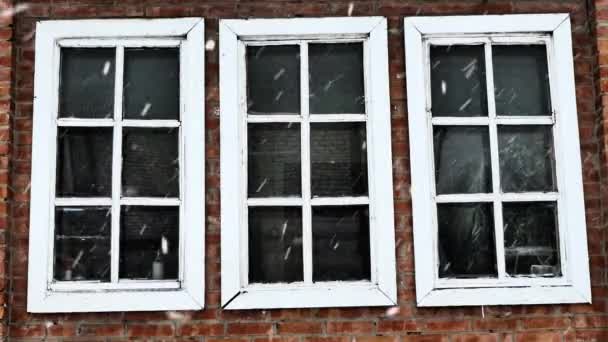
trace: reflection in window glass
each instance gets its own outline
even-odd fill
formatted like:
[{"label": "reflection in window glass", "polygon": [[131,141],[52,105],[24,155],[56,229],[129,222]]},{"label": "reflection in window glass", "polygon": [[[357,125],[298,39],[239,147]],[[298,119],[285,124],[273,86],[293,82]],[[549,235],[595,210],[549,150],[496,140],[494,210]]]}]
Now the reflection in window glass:
[{"label": "reflection in window glass", "polygon": [[69,117],[84,118],[111,118],[114,110],[115,54],[115,48],[61,48],[59,104],[59,118]]},{"label": "reflection in window glass", "polygon": [[302,231],[301,207],[260,207],[258,208],[249,208],[249,283],[258,283],[296,282],[303,280]]},{"label": "reflection in window glass", "polygon": [[300,47],[296,45],[279,45],[275,46],[247,46],[247,108],[249,114],[296,114],[300,112]]},{"label": "reflection in window glass", "polygon": [[553,277],[561,275],[558,244],[557,221],[557,207],[555,202],[515,202],[515,203],[503,203],[504,231],[505,254],[506,260],[506,270],[509,275],[516,276],[536,276]]},{"label": "reflection in window glass", "polygon": [[471,46],[453,45],[451,46],[432,46],[430,51],[431,65],[431,95],[433,116],[456,116],[460,117],[473,116],[487,116],[487,102],[485,76],[484,46],[480,45]]},{"label": "reflection in window glass", "polygon": [[340,44],[309,44],[310,101],[310,113],[315,114],[329,114],[342,113],[361,114],[365,113],[364,79],[363,64],[363,43],[357,43]]},{"label": "reflection in window glass", "polygon": [[180,90],[179,83],[179,49],[175,48],[167,49],[148,48],[144,49],[125,49],[124,74],[124,118],[129,119],[152,119],[179,120],[179,94]]},{"label": "reflection in window glass", "polygon": [[120,254],[119,271],[119,277],[123,279],[178,279],[179,234],[179,207],[122,206],[121,212]]},{"label": "reflection in window glass", "polygon": [[497,277],[497,269],[494,234],[493,208],[491,203],[461,203],[457,204],[437,204],[439,243],[439,278],[451,277],[462,278]]},{"label": "reflection in window glass", "polygon": [[329,207],[312,207],[313,261],[313,281],[364,280],[370,280],[370,247],[369,224],[369,214],[367,206],[333,206]]},{"label": "reflection in window glass", "polygon": [[56,179],[56,197],[95,197],[110,196],[111,192],[112,170],[112,149],[113,145],[112,138],[113,129],[96,127],[58,127]]},{"label": "reflection in window glass", "polygon": [[278,123],[260,124],[248,124],[248,193],[249,197],[288,196],[300,196],[301,190],[301,177],[300,124],[294,123]]},{"label": "reflection in window glass", "polygon": [[551,115],[551,104],[546,49],[545,45],[496,45],[492,46],[495,89],[496,113],[500,115]]},{"label": "reflection in window glass", "polygon": [[455,126],[435,126],[433,139],[435,163],[436,194],[467,193],[492,193],[492,176],[490,154],[489,132],[487,127]]},{"label": "reflection in window glass", "polygon": [[98,280],[106,282],[110,280],[110,255],[111,211],[110,207],[84,207],[56,207],[55,212],[54,279],[60,281]]}]

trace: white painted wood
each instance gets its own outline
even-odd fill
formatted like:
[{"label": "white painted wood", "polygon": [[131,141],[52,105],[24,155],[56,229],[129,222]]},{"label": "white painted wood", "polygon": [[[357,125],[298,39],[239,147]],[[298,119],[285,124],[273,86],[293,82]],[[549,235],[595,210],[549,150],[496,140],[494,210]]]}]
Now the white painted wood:
[{"label": "white painted wood", "polygon": [[[488,117],[455,117],[457,116],[452,117],[448,116],[444,117],[432,117],[431,120],[432,125],[437,125],[460,126],[487,126],[490,121]],[[431,116],[430,112],[425,115]]]},{"label": "white painted wood", "polygon": [[200,22],[201,18],[181,18],[177,19],[91,19],[69,20],[56,20],[42,21],[38,22],[39,29],[44,31],[47,36],[54,41],[65,39],[88,39],[107,38],[118,39],[131,37],[139,39],[144,38],[172,38],[184,37],[196,25]]},{"label": "white painted wood", "polygon": [[310,114],[309,121],[312,122],[364,122],[367,120],[367,116],[364,114]]},{"label": "white painted wood", "polygon": [[[538,15],[437,17],[418,17],[404,19],[405,36],[411,160],[417,304],[423,306],[505,305],[591,302],[583,193],[574,83],[570,23],[567,14]],[[486,53],[491,48],[489,44],[547,44],[553,107],[552,116],[534,117],[519,117],[497,116],[493,96],[492,62],[486,59],[489,118],[430,118],[429,63],[427,39],[452,44],[486,42]],[[499,170],[496,158],[492,159],[493,179],[493,194],[479,194],[434,195],[434,175],[431,125],[468,125],[486,125],[490,126],[492,154],[497,156],[496,125],[553,125],[556,156],[556,163],[559,192],[502,193],[499,188]],[[493,202],[496,215],[499,279],[436,279],[437,260],[435,236],[436,232],[435,203]],[[502,238],[502,202],[557,201],[562,267],[563,276],[555,278],[509,277],[504,271],[504,250]]]},{"label": "white painted wood", "polygon": [[[220,88],[222,223],[222,305],[229,309],[387,305],[396,305],[396,279],[395,270],[391,143],[386,20],[381,18],[352,18],[242,20],[220,20]],[[331,284],[312,283],[312,242],[310,222],[311,205],[343,205],[370,204],[370,232],[372,267],[372,282],[335,282]],[[247,205],[302,205],[303,212],[304,282],[295,284],[275,284],[268,286],[247,283]],[[370,196],[363,198],[311,198],[310,188],[309,122],[366,122]],[[297,122],[301,123],[302,177],[302,198],[247,198],[246,175],[247,165],[246,122]],[[308,115],[308,82],[307,43],[344,42],[353,39],[364,42],[364,66],[367,114],[348,114]],[[274,45],[287,43],[301,45],[301,115],[247,115],[245,111],[246,82],[244,57],[245,45]]]},{"label": "white painted wood", "polygon": [[497,116],[494,120],[496,124],[501,125],[554,125],[555,121],[554,117],[550,116],[531,116],[527,117],[517,116]]},{"label": "white painted wood", "polygon": [[112,206],[112,199],[110,198],[97,197],[79,198],[67,198],[55,198],[54,202],[56,206]]},{"label": "white painted wood", "polygon": [[514,15],[485,15],[421,17],[423,16],[405,18],[406,24],[413,26],[418,32],[426,36],[437,35],[468,34],[478,34],[497,33],[501,34],[514,33],[533,33],[552,32],[564,21],[568,19],[568,14],[518,14]]},{"label": "white painted wood", "polygon": [[316,286],[311,286],[307,288],[285,286],[263,289],[252,287],[242,292],[233,300],[225,305],[223,309],[236,310],[256,308],[265,308],[269,309],[282,308],[304,308],[327,307],[351,307],[355,306],[359,307],[372,306],[392,306],[396,303],[384,294],[379,288],[377,284],[369,283],[366,285],[355,284],[351,285],[347,283],[331,286],[315,283]]},{"label": "white painted wood", "polygon": [[558,123],[555,127],[556,141],[559,152],[558,161],[562,161],[558,174],[558,184],[562,198],[561,205],[559,209],[565,215],[560,222],[561,227],[560,231],[566,243],[568,277],[570,278],[573,287],[580,296],[583,302],[591,302],[591,293],[584,200],[583,192],[582,173],[578,127],[573,57],[570,20],[565,20],[553,33],[553,37],[555,81],[551,85],[557,93],[555,97],[556,115]]},{"label": "white painted wood", "polygon": [[495,197],[493,203],[494,233],[498,279],[502,281],[506,276],[503,223],[502,204],[498,197],[501,193],[500,184],[500,175],[498,137],[498,129],[496,123],[497,112],[496,112],[494,74],[492,56],[492,45],[489,43],[484,43],[484,58],[486,82],[486,89],[488,109],[489,125],[489,133],[492,181],[492,190]]},{"label": "white painted wood", "polygon": [[[204,303],[204,61],[204,24],[201,18],[126,20],[68,20],[39,22],[37,26],[33,148],[30,229],[30,246],[28,264],[28,312],[68,312],[174,310],[190,310],[202,308]],[[181,110],[182,122],[187,126],[182,133],[181,148],[183,159],[179,162],[184,174],[180,180],[182,184],[188,176],[188,185],[181,199],[145,198],[120,198],[120,152],[121,130],[125,123],[120,121],[122,105],[122,65],[123,55],[121,41],[127,46],[164,46],[181,44],[182,84]],[[119,213],[121,204],[154,205],[178,205],[182,206],[181,229],[184,233],[180,256],[185,272],[175,281],[119,280],[117,271],[118,259]],[[56,282],[52,280],[54,227],[54,206],[82,206],[101,205],[112,206],[113,215],[112,240],[112,282]],[[66,42],[91,46],[108,46],[117,47],[115,91],[115,107],[116,119],[79,119],[73,118],[57,119],[60,41],[77,37],[78,42]],[[54,198],[57,126],[114,127],[113,179],[112,198]],[[145,123],[126,121],[126,125],[149,127],[168,127],[179,126],[177,122],[150,121]]]},{"label": "white painted wood", "polygon": [[267,115],[249,114],[247,117],[247,122],[254,123],[282,122],[302,122],[302,117],[299,115],[287,114],[289,115],[279,115],[275,114],[271,115]]},{"label": "white painted wood", "polygon": [[61,118],[57,120],[57,125],[61,127],[111,127],[114,125],[114,121],[112,118],[106,119],[89,119],[67,118]]},{"label": "white painted wood", "polygon": [[182,251],[183,277],[183,287],[199,310],[205,306],[205,159],[205,38],[204,34],[205,28],[204,20],[200,19],[189,30],[181,48],[182,72],[182,103],[181,118],[183,125],[181,129],[183,163],[181,167],[183,171],[181,180],[182,198],[182,216],[184,224],[180,225],[184,247]]},{"label": "white painted wood", "polygon": [[120,280],[117,284],[113,283],[107,283],[92,281],[68,281],[54,282],[49,284],[50,291],[67,292],[72,292],[76,291],[80,292],[87,291],[119,291],[148,290],[152,288],[159,290],[163,290],[172,289],[177,290],[181,288],[180,282],[176,281],[132,280],[133,281],[124,280]]},{"label": "white painted wood", "polygon": [[111,283],[117,283],[119,278],[120,244],[120,221],[121,205],[120,201],[122,181],[122,142],[123,136],[121,122],[123,115],[124,61],[124,47],[119,45],[116,49],[114,103],[113,151],[112,152],[112,191],[111,226],[111,264],[110,268],[111,274]]},{"label": "white painted wood", "polygon": [[246,200],[248,206],[302,206],[304,202],[301,198],[293,197],[267,197],[263,198],[249,198]]},{"label": "white painted wood", "polygon": [[311,190],[311,162],[310,133],[309,92],[309,71],[308,65],[309,61],[308,42],[300,42],[300,109],[303,120],[300,130],[301,134],[301,141],[300,145],[301,153],[301,187],[303,203],[302,210],[302,239],[304,284],[313,284],[312,225]]},{"label": "white painted wood", "polygon": [[60,47],[113,47],[119,45],[127,48],[144,47],[161,47],[165,48],[174,47],[179,47],[182,40],[181,38],[165,39],[143,39],[137,38],[117,39],[114,37],[107,37],[109,38],[86,39],[88,38],[82,39],[83,38],[75,39],[69,38],[65,39],[61,39],[57,41]]},{"label": "white painted wood", "polygon": [[365,196],[359,197],[315,197],[311,199],[310,204],[313,206],[333,206],[354,205],[365,205],[370,203],[369,197]]},{"label": "white painted wood", "polygon": [[179,310],[201,310],[200,303],[193,298],[185,289],[176,290],[170,289],[152,290],[98,291],[67,292],[49,291],[52,295],[47,296],[41,301],[36,301],[32,302],[28,296],[28,311],[39,313],[59,313],[64,312],[68,313],[79,312],[110,312],[133,311],[156,311]]},{"label": "white painted wood", "polygon": [[241,287],[240,276],[241,272],[240,251],[244,247],[240,236],[241,218],[244,214],[244,207],[241,202],[243,194],[241,192],[241,135],[239,93],[239,73],[238,42],[236,34],[226,25],[224,21],[220,19],[219,28],[219,56],[220,60],[219,69],[220,95],[220,143],[221,183],[220,187],[221,199],[221,246],[231,246],[221,248],[221,303],[225,305],[238,295]]},{"label": "white painted wood", "polygon": [[147,197],[123,197],[118,200],[120,205],[145,206],[178,206],[183,202],[178,198],[169,198]]},{"label": "white painted wood", "polygon": [[[431,175],[432,166],[428,156],[433,153],[430,139],[426,136],[432,134],[429,120],[430,114],[427,114],[427,103],[426,90],[429,85],[426,81],[425,70],[425,59],[426,52],[423,46],[422,36],[410,18],[406,18],[404,22],[405,55],[407,91],[410,155],[411,185],[413,232],[414,239],[416,296],[418,302],[434,289],[435,261],[434,226],[435,208],[433,204],[434,184]],[[431,229],[431,235],[427,231]]]},{"label": "white painted wood", "polygon": [[270,36],[274,37],[270,40],[285,39],[290,39],[286,37],[295,37],[299,39],[327,39],[329,35],[334,38],[339,37],[351,38],[356,37],[363,37],[370,32],[385,19],[380,17],[335,17],[333,18],[300,18],[278,19],[258,19],[240,20],[236,19],[222,20],[222,22],[225,26],[242,40],[249,40],[256,39],[267,41]]},{"label": "white painted wood", "polygon": [[523,201],[527,202],[542,201],[557,201],[559,198],[559,194],[554,192],[530,192],[526,193],[491,193],[483,194],[485,193],[462,194],[443,194],[434,196],[437,203],[460,203],[483,202],[491,202],[495,201],[508,202],[514,202]]},{"label": "white painted wood", "polygon": [[122,120],[122,127],[170,127],[168,128],[178,127],[181,125],[179,121],[175,120]]}]

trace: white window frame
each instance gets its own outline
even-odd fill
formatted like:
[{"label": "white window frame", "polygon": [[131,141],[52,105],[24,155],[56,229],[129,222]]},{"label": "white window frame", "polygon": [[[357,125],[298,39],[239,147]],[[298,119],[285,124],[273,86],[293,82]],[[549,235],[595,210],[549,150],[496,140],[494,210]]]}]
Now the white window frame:
[{"label": "white window frame", "polygon": [[[144,20],[134,19],[76,20],[42,21],[36,24],[36,44],[32,162],[28,284],[27,312],[94,312],[117,311],[180,310],[200,309],[204,307],[204,91],[204,22],[202,18]],[[55,174],[57,126],[85,126],[114,127],[114,151],[120,150],[122,126],[145,127],[180,127],[179,151],[180,165],[180,200],[167,200],[155,198],[131,198],[129,203],[143,205],[180,205],[180,220],[179,279],[170,281],[152,280],[118,280],[119,223],[117,214],[126,199],[120,199],[120,157],[113,155],[112,199],[77,199],[69,198],[55,199]],[[58,118],[58,96],[60,49],[64,47],[116,47],[115,114],[122,118],[122,73],[125,47],[180,47],[180,110],[181,122],[176,125],[173,120],[136,120],[92,119]],[[70,204],[107,205],[112,206],[112,282],[104,283],[93,281],[53,281],[54,206]]]},{"label": "white window frame", "polygon": [[[220,73],[221,195],[221,220],[222,224],[221,245],[221,297],[222,306],[227,309],[333,307],[360,306],[387,306],[396,304],[396,287],[390,118],[387,36],[386,18],[378,17],[354,18],[314,18],[231,20],[220,20]],[[303,215],[303,242],[305,279],[302,283],[248,284],[247,203],[246,133],[247,121],[245,102],[245,42],[277,44],[277,40],[299,44],[302,50],[308,47],[303,40],[320,41],[363,41],[367,115],[309,115],[307,101],[302,101],[301,115],[282,116],[274,115],[257,115],[253,120],[282,120],[302,122],[302,167],[303,184],[302,199],[274,198],[268,199],[276,205],[302,204],[306,206],[311,203],[309,184],[309,131],[307,122],[321,120],[341,123],[344,119],[367,122],[367,135],[369,194],[362,203],[370,205],[371,281],[312,283],[312,236],[308,215]],[[308,63],[304,56],[301,60],[301,94],[308,94]],[[324,204],[352,204],[361,202],[362,198],[353,198],[324,200]]]},{"label": "white window frame", "polygon": [[[532,14],[527,15],[428,17],[412,17],[404,19],[407,78],[407,92],[409,115],[415,262],[417,306],[446,306],[581,303],[591,301],[591,295],[579,140],[570,20],[568,14]],[[494,203],[495,212],[501,201],[534,200],[558,200],[558,223],[562,271],[562,278],[508,278],[505,273],[501,214],[495,214],[496,245],[499,276],[498,280],[482,279],[438,279],[436,203],[444,200]],[[553,124],[558,192],[552,193],[529,193],[504,195],[499,192],[475,195],[435,195],[432,124],[470,124],[476,120],[493,123],[530,124]],[[428,53],[428,42],[441,45],[485,43],[489,116],[485,118],[431,118],[430,93],[430,65]],[[491,43],[506,44],[547,44],[553,117],[497,117],[495,113],[491,53]],[[498,162],[494,156],[492,162],[494,189],[498,188]],[[490,142],[493,154],[497,154],[496,129],[490,128]]]}]

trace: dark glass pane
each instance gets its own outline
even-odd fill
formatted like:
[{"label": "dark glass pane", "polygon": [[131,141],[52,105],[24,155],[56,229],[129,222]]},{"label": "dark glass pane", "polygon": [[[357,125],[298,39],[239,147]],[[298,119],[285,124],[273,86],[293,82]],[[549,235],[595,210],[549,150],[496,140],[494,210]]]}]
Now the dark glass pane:
[{"label": "dark glass pane", "polygon": [[315,123],[311,124],[310,140],[311,144],[311,189],[313,197],[326,196],[363,196],[368,194],[367,154],[366,129],[365,123]]},{"label": "dark glass pane", "polygon": [[110,252],[111,238],[111,207],[56,207],[55,212],[54,279],[58,281],[67,281],[90,280],[110,281],[110,267],[111,259]]},{"label": "dark glass pane", "polygon": [[247,103],[248,113],[255,114],[295,114],[300,112],[300,48],[296,45],[282,45],[278,46],[247,46]]},{"label": "dark glass pane", "polygon": [[59,105],[59,117],[98,118],[111,118],[114,112],[115,48],[61,48],[61,71]]},{"label": "dark glass pane", "polygon": [[299,196],[301,192],[301,180],[300,125],[296,123],[272,123],[268,124],[248,124],[248,196],[253,197],[292,196]]},{"label": "dark glass pane", "polygon": [[547,60],[546,49],[545,45],[532,45],[526,46],[508,45],[502,46],[496,45],[492,47],[496,106],[497,115],[551,115],[551,104]]},{"label": "dark glass pane", "polygon": [[124,72],[124,115],[126,119],[164,119],[179,120],[179,76],[180,72],[179,61],[179,48],[148,48],[146,49],[125,49]]},{"label": "dark glass pane", "polygon": [[123,133],[123,156],[122,179],[122,195],[126,197],[178,197],[179,191],[179,169],[178,146],[178,128],[124,128]]},{"label": "dark glass pane", "polygon": [[341,44],[309,44],[310,99],[310,113],[315,114],[350,113],[365,113],[364,73],[363,68],[363,43]]},{"label": "dark glass pane", "polygon": [[498,126],[498,137],[501,183],[502,190],[506,192],[549,191],[556,190],[554,172],[554,158],[552,132],[552,126]]},{"label": "dark glass pane", "polygon": [[436,190],[437,194],[468,193],[492,193],[492,179],[488,128],[486,126],[478,127],[452,126],[434,126],[434,145]]},{"label": "dark glass pane", "polygon": [[302,231],[301,207],[249,207],[249,283],[258,283],[295,282],[303,280]]},{"label": "dark glass pane", "polygon": [[487,116],[487,111],[484,48],[481,44],[477,46],[431,46],[430,50],[431,66],[431,82],[432,116]]},{"label": "dark glass pane", "polygon": [[179,233],[179,207],[124,206],[121,209],[121,219],[119,277],[125,279],[178,279]]},{"label": "dark glass pane", "polygon": [[439,243],[439,278],[451,277],[462,278],[487,277],[497,277],[497,271],[492,203],[460,203],[456,204],[437,204]]},{"label": "dark glass pane", "polygon": [[369,280],[371,267],[370,256],[369,214],[367,206],[330,206],[326,207],[312,207],[313,262],[313,281],[363,280]]},{"label": "dark glass pane", "polygon": [[516,203],[503,203],[504,236],[506,265],[506,270],[509,275],[518,276],[539,276],[552,277],[561,276],[560,262],[557,227],[557,207],[555,202],[531,202],[527,203],[520,202]]},{"label": "dark glass pane", "polygon": [[112,157],[113,137],[112,128],[58,127],[56,190],[57,197],[80,197],[111,196]]}]

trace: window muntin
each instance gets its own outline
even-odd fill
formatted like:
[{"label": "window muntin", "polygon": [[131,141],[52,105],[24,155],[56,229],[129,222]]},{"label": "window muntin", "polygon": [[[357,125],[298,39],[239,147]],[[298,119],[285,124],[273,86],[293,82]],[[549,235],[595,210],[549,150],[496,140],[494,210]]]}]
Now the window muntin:
[{"label": "window muntin", "polygon": [[[118,19],[42,21],[36,25],[36,60],[32,160],[32,186],[30,204],[30,246],[28,260],[28,312],[71,312],[171,310],[200,309],[204,302],[204,207],[198,206],[204,202],[204,125],[204,23],[199,17],[140,21]],[[152,86],[143,79],[161,83]],[[154,68],[146,74],[142,69]]]},{"label": "window muntin", "polygon": [[[122,281],[171,280],[179,287],[180,205],[182,198],[180,187],[182,157],[180,156],[181,132],[179,117],[179,41],[174,42],[175,47],[161,48],[146,45],[145,40],[135,49],[119,42],[113,47],[78,47],[62,46],[60,68],[59,103],[57,126],[58,141],[57,150],[56,212],[62,211],[65,218],[78,212],[80,219],[99,227],[98,232],[87,232],[90,228],[84,224],[63,226],[65,220],[55,220],[55,244],[52,285],[63,282],[98,281],[118,284]],[[76,100],[68,97],[78,95],[78,82],[89,91],[100,90],[103,101],[92,93],[84,94]],[[101,217],[87,208],[104,203],[107,217]],[[148,77],[147,82],[157,81],[152,89],[141,77]],[[163,122],[149,121],[149,113]],[[95,277],[89,267],[99,268]],[[81,260],[90,263],[88,267],[80,264]]]},{"label": "window muntin", "polygon": [[[294,283],[311,284],[322,281],[355,280],[371,280],[369,224],[366,121],[364,87],[363,52],[364,41],[291,40],[286,42],[274,41],[269,46],[259,42],[245,42],[247,83],[247,180],[248,196],[249,224],[249,265],[248,283]],[[295,202],[286,205],[281,199],[286,197]]]},{"label": "window muntin", "polygon": [[[220,53],[222,225],[222,302],[226,309],[364,306],[395,305],[396,293],[391,165],[390,156],[390,111],[386,19],[377,17],[352,18],[308,18],[241,20],[221,20],[220,25]],[[335,265],[346,265],[338,274]],[[264,57],[273,62],[260,65]],[[259,230],[263,234],[254,235],[251,228]],[[239,208],[237,214],[226,208]],[[361,257],[348,258],[353,252]],[[340,225],[334,233],[329,229]],[[264,248],[272,253],[263,254]]]},{"label": "window muntin", "polygon": [[[499,281],[522,277],[536,277],[558,278],[562,276],[558,216],[559,193],[555,187],[556,171],[552,129],[555,122],[550,97],[549,51],[551,42],[549,38],[539,38],[535,41],[511,39],[505,44],[489,38],[467,39],[464,43],[457,40],[427,39],[430,90],[430,118],[432,126],[435,176],[435,196],[437,223],[437,279],[447,285],[450,279],[470,279],[487,278]],[[550,220],[543,211],[523,209],[526,220],[514,220],[513,209],[533,206],[537,203],[552,206],[554,219]],[[544,228],[529,226],[535,222],[547,224]],[[524,271],[520,259],[524,259],[529,269]],[[509,220],[503,221],[504,210],[509,214]]]}]

